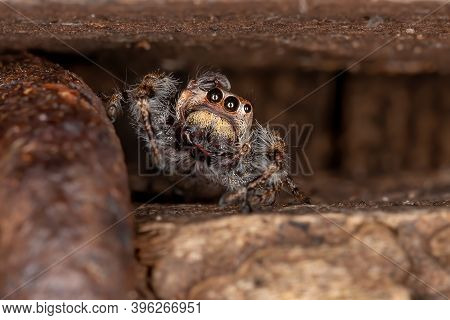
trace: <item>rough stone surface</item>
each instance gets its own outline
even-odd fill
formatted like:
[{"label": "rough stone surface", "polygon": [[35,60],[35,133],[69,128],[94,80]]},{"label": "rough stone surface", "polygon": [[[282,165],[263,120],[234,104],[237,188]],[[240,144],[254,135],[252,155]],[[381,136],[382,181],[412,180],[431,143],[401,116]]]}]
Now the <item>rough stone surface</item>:
[{"label": "rough stone surface", "polygon": [[76,50],[88,54],[107,52],[104,59],[110,59],[112,51],[124,57],[147,61],[161,60],[167,69],[180,68],[197,64],[262,67],[274,66],[299,67],[307,69],[334,71],[343,69],[365,57],[370,56],[354,66],[354,71],[402,73],[435,72],[448,74],[450,69],[447,59],[450,47],[449,30],[449,6],[445,6],[431,15],[443,2],[394,3],[382,1],[363,5],[359,2],[347,1],[343,4],[332,1],[308,6],[308,10],[304,11],[297,0],[259,2],[256,6],[253,1],[211,2],[148,2],[130,3],[104,2],[81,5],[66,3],[47,3],[43,5],[33,5],[14,2],[8,6],[2,3],[0,13],[0,49],[40,49],[48,51],[72,53]]},{"label": "rough stone surface", "polygon": [[[333,207],[310,206],[302,209],[312,213],[295,214],[302,208],[291,207],[289,214],[279,211],[246,215],[239,215],[232,211],[220,210],[213,206],[166,206],[150,205],[139,210],[137,245],[137,257],[140,264],[149,267],[147,274],[148,292],[159,298],[170,299],[373,299],[448,298],[450,291],[450,273],[448,258],[450,212],[447,208],[408,209],[391,213],[378,210],[354,210],[346,214]],[[193,212],[203,216],[200,220],[192,219]],[[183,211],[189,212],[190,220],[183,219]],[[210,215],[207,219],[202,213]]]}]

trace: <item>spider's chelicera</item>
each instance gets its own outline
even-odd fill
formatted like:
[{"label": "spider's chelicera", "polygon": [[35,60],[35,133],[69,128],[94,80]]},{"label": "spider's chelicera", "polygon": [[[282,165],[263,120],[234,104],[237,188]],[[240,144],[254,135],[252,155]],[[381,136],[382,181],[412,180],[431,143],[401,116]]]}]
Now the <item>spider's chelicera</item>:
[{"label": "spider's chelicera", "polygon": [[[139,84],[127,91],[126,101],[129,106],[139,134],[145,141],[155,165],[160,169],[171,174],[188,173],[200,175],[227,188],[227,192],[223,195],[220,201],[221,205],[239,204],[244,211],[257,207],[273,204],[284,183],[288,186],[295,197],[302,201],[307,200],[296,186],[288,172],[288,166],[284,140],[276,132],[263,127],[253,119],[253,107],[251,102],[230,92],[231,87],[228,79],[220,73],[207,72],[188,83],[185,89],[178,91],[178,81],[171,76],[163,73],[153,73],[146,75]],[[123,98],[120,94],[115,94],[106,109],[115,116]]]}]

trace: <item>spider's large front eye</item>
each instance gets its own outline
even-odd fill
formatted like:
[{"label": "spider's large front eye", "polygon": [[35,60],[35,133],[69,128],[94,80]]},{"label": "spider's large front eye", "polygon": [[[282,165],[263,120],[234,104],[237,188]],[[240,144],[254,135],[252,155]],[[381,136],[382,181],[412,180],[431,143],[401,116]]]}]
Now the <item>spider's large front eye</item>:
[{"label": "spider's large front eye", "polygon": [[217,103],[221,101],[223,97],[223,94],[221,90],[217,88],[215,88],[207,92],[207,97],[210,102]]},{"label": "spider's large front eye", "polygon": [[232,96],[230,96],[225,99],[224,104],[226,110],[231,112],[235,112],[238,109],[239,105],[239,101],[236,97]]}]

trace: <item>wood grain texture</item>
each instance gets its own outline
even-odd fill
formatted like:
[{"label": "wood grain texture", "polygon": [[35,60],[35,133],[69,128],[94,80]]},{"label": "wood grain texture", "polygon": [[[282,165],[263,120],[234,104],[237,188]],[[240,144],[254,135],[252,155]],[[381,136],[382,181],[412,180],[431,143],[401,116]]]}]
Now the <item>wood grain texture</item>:
[{"label": "wood grain texture", "polygon": [[147,267],[147,282],[155,297],[167,299],[394,299],[427,298],[441,299],[450,294],[450,268],[448,255],[450,222],[450,210],[443,208],[414,209],[391,213],[381,210],[358,211],[346,213],[309,206],[310,213],[296,214],[296,208],[291,206],[288,213],[282,211],[244,215],[228,210],[217,211],[215,217],[205,218],[205,214],[216,210],[215,206],[184,206],[184,210],[198,213],[199,217],[188,222],[182,216],[183,205],[178,207],[153,205],[140,210],[136,243],[138,262]]}]

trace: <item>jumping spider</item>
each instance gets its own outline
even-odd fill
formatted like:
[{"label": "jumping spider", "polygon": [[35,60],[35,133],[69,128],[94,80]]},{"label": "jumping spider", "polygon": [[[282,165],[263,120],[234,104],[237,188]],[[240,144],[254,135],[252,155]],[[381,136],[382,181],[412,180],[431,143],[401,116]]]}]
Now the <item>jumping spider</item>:
[{"label": "jumping spider", "polygon": [[161,170],[170,174],[179,173],[195,173],[223,186],[228,190],[220,200],[221,206],[239,204],[244,212],[256,207],[273,204],[284,183],[289,187],[293,195],[302,202],[307,201],[295,184],[289,173],[284,141],[276,132],[262,127],[259,123],[253,120],[253,106],[249,101],[230,92],[231,86],[229,80],[220,73],[208,72],[189,82],[186,88],[178,92],[179,82],[171,76],[163,73],[156,72],[146,75],[140,83],[121,94],[117,93],[111,97],[107,106],[109,115],[115,118],[120,111],[122,100],[129,105],[138,133],[145,141],[155,165]]}]

